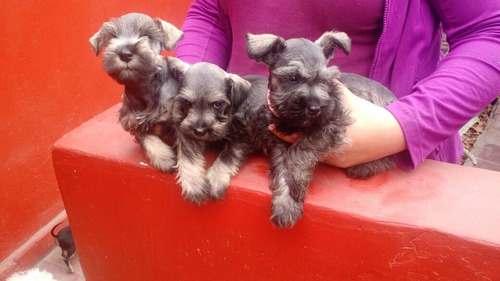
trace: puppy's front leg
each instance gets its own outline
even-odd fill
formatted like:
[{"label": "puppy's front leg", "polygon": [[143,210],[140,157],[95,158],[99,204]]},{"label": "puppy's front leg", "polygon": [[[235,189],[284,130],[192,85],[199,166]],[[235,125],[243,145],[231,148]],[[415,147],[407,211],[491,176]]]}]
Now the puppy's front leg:
[{"label": "puppy's front leg", "polygon": [[270,188],[272,192],[271,213],[272,211],[271,220],[276,226],[283,227],[293,226],[297,220],[301,218],[303,214],[303,200],[295,200],[292,195],[294,192],[289,185],[290,171],[288,170],[287,159],[287,145],[281,142],[277,142],[270,147],[268,153],[270,161],[271,179]]},{"label": "puppy's front leg", "polygon": [[279,222],[285,226],[294,224],[297,220],[301,218],[303,211],[303,203],[307,193],[313,174],[315,167],[323,155],[328,151],[329,143],[324,137],[316,136],[314,134],[309,137],[301,139],[284,151],[280,152],[280,156],[276,155],[276,159],[281,159],[281,167],[276,170],[283,174],[275,178],[279,180],[279,182],[272,183],[282,189],[286,186],[288,193],[288,197],[283,196],[284,192],[276,192],[278,196],[273,196],[273,206],[279,206],[272,214],[277,216],[280,212],[279,209],[284,210],[289,214],[289,217],[283,216],[279,216]]},{"label": "puppy's front leg", "polygon": [[320,145],[321,139],[317,138],[313,138],[314,142],[310,141],[312,138],[303,138],[289,147],[286,156],[286,163],[288,172],[286,181],[290,187],[291,195],[293,199],[300,202],[304,200],[311,180],[313,175],[314,169],[317,164],[320,160],[319,156],[323,154],[327,151],[327,145]]},{"label": "puppy's front leg", "polygon": [[186,200],[197,205],[204,203],[208,197],[210,187],[206,177],[205,164],[205,159],[203,154],[204,148],[204,143],[192,140],[188,140],[180,134],[177,137],[178,156],[177,163],[178,174],[177,172],[178,183],[182,186],[182,194]]},{"label": "puppy's front leg", "polygon": [[213,164],[208,170],[207,177],[211,187],[210,195],[213,200],[221,199],[225,195],[231,178],[235,175],[251,153],[252,150],[247,142],[233,142],[225,147]]},{"label": "puppy's front leg", "polygon": [[153,167],[161,171],[170,173],[175,171],[175,166],[177,161],[175,152],[172,148],[161,140],[158,136],[150,134],[146,134],[138,137],[139,140],[147,158],[149,159]]}]

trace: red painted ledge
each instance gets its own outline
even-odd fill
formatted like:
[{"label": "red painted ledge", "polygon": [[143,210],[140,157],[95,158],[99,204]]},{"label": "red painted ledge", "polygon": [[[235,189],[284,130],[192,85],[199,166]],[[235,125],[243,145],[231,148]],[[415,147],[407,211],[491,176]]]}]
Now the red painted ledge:
[{"label": "red painted ledge", "polygon": [[500,173],[479,169],[428,161],[411,172],[394,170],[365,181],[348,179],[340,170],[324,165],[318,167],[305,203],[305,216],[292,229],[278,229],[270,223],[270,193],[268,189],[267,162],[263,156],[254,156],[233,180],[224,200],[199,207],[184,201],[174,175],[162,173],[150,167],[139,146],[117,123],[117,114],[120,105],[116,105],[77,128],[56,142],[53,148],[53,160],[60,189],[77,246],[82,268],[87,280],[280,280],[349,279],[378,280],[500,280]]}]

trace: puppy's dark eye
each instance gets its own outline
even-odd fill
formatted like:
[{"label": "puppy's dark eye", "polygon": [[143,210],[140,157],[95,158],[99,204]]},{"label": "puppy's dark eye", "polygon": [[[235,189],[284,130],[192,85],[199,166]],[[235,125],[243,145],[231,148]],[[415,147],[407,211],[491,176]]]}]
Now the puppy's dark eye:
[{"label": "puppy's dark eye", "polygon": [[223,101],[216,101],[212,103],[212,106],[213,108],[219,110],[217,109],[221,109],[224,104]]},{"label": "puppy's dark eye", "polygon": [[185,111],[192,107],[192,103],[185,99],[181,98],[177,101],[179,101],[180,106],[183,111]]},{"label": "puppy's dark eye", "polygon": [[119,36],[116,35],[116,33],[111,33],[109,34],[108,35],[106,39],[108,40],[115,39]]},{"label": "puppy's dark eye", "polygon": [[187,101],[189,100],[183,99],[178,100],[180,101],[183,106],[191,106],[191,102]]},{"label": "puppy's dark eye", "polygon": [[288,76],[288,82],[294,84],[298,83],[299,81],[299,77],[295,75],[291,75],[293,76]]}]

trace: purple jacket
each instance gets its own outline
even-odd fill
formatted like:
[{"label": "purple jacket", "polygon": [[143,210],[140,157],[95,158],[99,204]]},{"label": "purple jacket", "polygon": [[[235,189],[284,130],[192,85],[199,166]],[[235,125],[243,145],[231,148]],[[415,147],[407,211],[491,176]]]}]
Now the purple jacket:
[{"label": "purple jacket", "polygon": [[[371,53],[371,63],[366,73],[349,63],[350,58],[336,51],[334,62],[343,71],[364,74],[390,88],[399,99],[386,107],[396,118],[403,129],[408,149],[394,156],[399,167],[412,170],[426,158],[452,163],[458,163],[462,154],[462,144],[457,132],[462,126],[496,97],[500,92],[500,0],[397,0],[385,0],[383,15],[383,26],[374,50],[364,49],[359,52]],[[255,73],[267,75],[266,69],[246,56],[243,36],[246,31],[254,33],[272,33],[285,37],[304,37],[316,40],[324,31],[321,26],[283,20],[283,15],[300,12],[307,13],[307,7],[298,10],[289,0],[257,1],[196,0],[189,11],[182,29],[186,34],[175,52],[178,57],[188,62],[209,61],[240,75]],[[447,36],[451,51],[444,59],[440,50],[441,25]],[[274,7],[257,12],[247,7],[249,2]],[[314,22],[322,23],[321,13],[315,13]],[[353,17],[354,13],[343,12],[336,16]],[[269,23],[277,19],[281,24]],[[353,53],[357,42],[353,39]],[[297,1],[301,3],[312,3],[308,1]],[[333,1],[326,5],[343,1]],[[343,7],[348,10],[351,5]]]}]

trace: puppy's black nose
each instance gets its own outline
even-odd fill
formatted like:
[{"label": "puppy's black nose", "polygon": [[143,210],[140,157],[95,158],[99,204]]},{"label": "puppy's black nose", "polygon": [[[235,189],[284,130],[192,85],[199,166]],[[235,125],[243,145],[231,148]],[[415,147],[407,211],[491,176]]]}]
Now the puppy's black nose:
[{"label": "puppy's black nose", "polygon": [[129,62],[131,61],[133,57],[133,53],[130,49],[126,48],[125,48],[121,50],[120,49],[119,55],[120,59],[124,62]]},{"label": "puppy's black nose", "polygon": [[203,137],[204,136],[208,133],[208,130],[209,129],[200,127],[198,128],[193,129],[195,135],[199,137]]},{"label": "puppy's black nose", "polygon": [[308,115],[312,116],[316,116],[320,114],[321,110],[321,108],[317,105],[311,105],[307,106],[307,111]]}]

